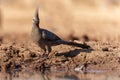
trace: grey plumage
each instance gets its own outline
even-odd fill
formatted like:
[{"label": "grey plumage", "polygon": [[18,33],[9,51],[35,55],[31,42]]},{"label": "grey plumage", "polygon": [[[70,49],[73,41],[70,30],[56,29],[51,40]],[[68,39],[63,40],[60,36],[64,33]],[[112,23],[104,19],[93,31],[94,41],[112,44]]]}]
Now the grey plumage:
[{"label": "grey plumage", "polygon": [[65,44],[73,46],[75,46],[83,48],[89,48],[90,46],[82,44],[80,44],[73,42],[65,41],[60,38],[55,34],[45,29],[43,29],[40,27],[39,26],[40,18],[39,20],[38,9],[37,7],[32,23],[33,21],[33,25],[31,33],[31,37],[34,43],[36,43],[44,52],[48,54],[49,53],[51,52],[51,46],[61,44]]}]

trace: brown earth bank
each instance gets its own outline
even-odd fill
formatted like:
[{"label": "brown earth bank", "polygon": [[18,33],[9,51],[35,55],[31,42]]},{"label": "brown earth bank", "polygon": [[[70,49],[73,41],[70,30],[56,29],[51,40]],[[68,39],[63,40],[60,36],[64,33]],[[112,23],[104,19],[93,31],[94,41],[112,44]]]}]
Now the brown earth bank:
[{"label": "brown earth bank", "polygon": [[[88,70],[92,69],[97,70],[95,69],[103,70],[107,69],[108,70],[115,70],[120,69],[120,43],[116,41],[89,41],[85,43],[91,46],[91,48],[89,49],[84,49],[77,47],[60,44],[61,45],[54,46],[52,47],[52,51],[46,58],[41,51],[41,49],[32,42],[27,34],[15,34],[15,32],[13,36],[13,34],[4,34],[4,35],[0,37],[0,70],[3,71],[9,71],[17,69],[18,70],[22,70],[29,69],[38,70],[42,71],[47,69],[52,71],[57,70],[79,70]],[[74,42],[82,43],[84,43],[80,41],[76,41]]]}]

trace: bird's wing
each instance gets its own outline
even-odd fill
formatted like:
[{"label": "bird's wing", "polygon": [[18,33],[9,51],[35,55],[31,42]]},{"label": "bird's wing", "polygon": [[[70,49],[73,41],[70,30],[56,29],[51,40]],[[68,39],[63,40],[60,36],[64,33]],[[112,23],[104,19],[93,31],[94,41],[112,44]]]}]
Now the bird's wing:
[{"label": "bird's wing", "polygon": [[41,29],[42,31],[42,37],[44,40],[53,41],[57,40],[61,40],[57,35],[47,30],[43,29]]}]

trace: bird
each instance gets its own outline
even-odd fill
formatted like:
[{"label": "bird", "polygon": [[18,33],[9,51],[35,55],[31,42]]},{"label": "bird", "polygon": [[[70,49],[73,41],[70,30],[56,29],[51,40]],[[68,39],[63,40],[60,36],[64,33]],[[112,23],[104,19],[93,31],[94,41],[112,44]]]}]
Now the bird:
[{"label": "bird", "polygon": [[54,33],[46,29],[43,29],[40,25],[39,27],[40,22],[39,15],[38,11],[39,13],[38,9],[38,7],[35,12],[34,16],[32,20],[32,27],[31,34],[31,38],[34,43],[40,47],[43,53],[48,55],[52,50],[51,47],[56,45],[63,44],[64,44],[72,46],[80,47],[86,49],[90,48],[90,46],[86,44],[82,44],[70,41],[66,41],[62,39]]}]

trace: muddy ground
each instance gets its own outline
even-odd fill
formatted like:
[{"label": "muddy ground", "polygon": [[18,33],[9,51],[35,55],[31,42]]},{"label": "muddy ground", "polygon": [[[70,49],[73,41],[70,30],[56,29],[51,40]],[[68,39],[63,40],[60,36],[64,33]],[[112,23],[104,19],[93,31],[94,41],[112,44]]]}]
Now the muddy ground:
[{"label": "muddy ground", "polygon": [[[29,35],[25,34],[17,34],[13,36],[11,35],[13,34],[4,34],[0,39],[0,70],[3,71],[16,70],[14,69],[21,70],[29,69],[38,70],[44,70],[46,69],[54,71],[55,70],[80,70],[80,68],[84,70],[95,69],[107,69],[113,70],[120,69],[120,43],[116,41],[107,41],[103,42],[99,41],[89,41],[85,43],[91,46],[91,48],[89,49],[84,49],[77,47],[72,46],[64,45],[63,44],[52,47],[52,51],[49,55],[48,57],[43,57],[43,53],[42,53],[40,48],[31,41]],[[74,42],[82,43],[83,42],[77,41]]]}]

